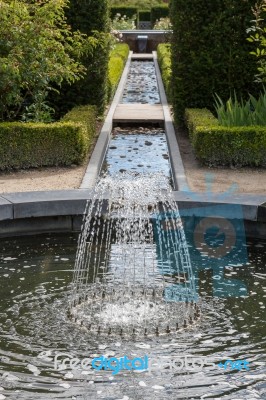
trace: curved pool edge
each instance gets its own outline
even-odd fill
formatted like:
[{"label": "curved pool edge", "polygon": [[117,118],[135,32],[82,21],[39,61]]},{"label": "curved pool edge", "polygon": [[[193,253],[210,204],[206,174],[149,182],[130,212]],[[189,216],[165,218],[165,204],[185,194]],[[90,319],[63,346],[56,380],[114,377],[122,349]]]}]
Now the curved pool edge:
[{"label": "curved pool edge", "polygon": [[[92,189],[75,189],[71,190],[44,191],[13,193],[0,194],[0,237],[5,237],[52,232],[71,232],[80,231],[86,203],[91,197],[92,193]],[[198,209],[205,207],[227,205],[238,205],[242,207],[243,217],[247,237],[266,238],[266,195],[244,194],[236,194],[226,198],[222,198],[219,194],[198,193],[175,191],[174,196],[177,204],[180,210]]]}]

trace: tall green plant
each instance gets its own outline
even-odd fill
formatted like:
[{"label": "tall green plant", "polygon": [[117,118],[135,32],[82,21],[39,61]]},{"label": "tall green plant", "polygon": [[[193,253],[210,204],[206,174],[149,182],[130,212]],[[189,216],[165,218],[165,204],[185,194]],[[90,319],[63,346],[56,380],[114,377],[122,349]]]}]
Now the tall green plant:
[{"label": "tall green plant", "polygon": [[225,101],[235,89],[238,97],[247,98],[249,93],[257,94],[257,89],[253,78],[256,71],[256,62],[250,54],[251,45],[247,40],[246,28],[249,26],[252,15],[251,9],[255,4],[257,0],[171,0],[171,15],[173,30],[172,53],[173,87],[173,103],[176,121],[182,122],[185,107],[202,108],[207,107],[213,110],[213,93],[218,93]]},{"label": "tall green plant", "polygon": [[65,85],[61,90],[61,95],[56,99],[51,99],[54,103],[57,113],[63,114],[76,105],[84,105],[89,104],[96,105],[99,111],[103,112],[105,108],[107,99],[108,79],[108,66],[110,45],[110,39],[109,34],[110,28],[108,0],[70,0],[69,6],[66,10],[67,21],[73,29],[77,29],[90,37],[93,36],[97,43],[92,52],[86,54],[81,57],[81,61],[86,67],[86,72],[83,79],[72,85]]},{"label": "tall green plant", "polygon": [[216,93],[215,98],[215,107],[218,119],[220,125],[229,127],[238,126],[253,126],[257,125],[266,126],[266,91],[262,92],[257,100],[254,96],[250,95],[248,100],[244,101],[242,98],[239,102],[235,92],[234,97],[230,97],[225,103]]}]

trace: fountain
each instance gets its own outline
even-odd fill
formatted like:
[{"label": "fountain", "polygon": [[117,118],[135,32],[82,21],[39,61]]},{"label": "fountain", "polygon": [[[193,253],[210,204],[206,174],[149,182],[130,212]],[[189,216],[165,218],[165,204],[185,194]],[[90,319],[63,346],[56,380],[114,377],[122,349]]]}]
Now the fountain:
[{"label": "fountain", "polygon": [[[123,126],[114,129],[101,173],[84,214],[82,234],[77,238],[76,234],[45,235],[1,240],[0,289],[1,293],[0,312],[0,399],[42,400],[59,399],[79,400],[102,399],[166,399],[175,400],[213,398],[250,400],[265,398],[265,253],[266,241],[240,242],[234,262],[224,264],[221,269],[210,267],[208,258],[198,259],[198,248],[205,246],[203,234],[198,237],[197,248],[191,249],[189,239],[185,237],[183,225],[173,197],[171,168],[165,131],[153,126],[127,128]],[[115,377],[109,370],[95,370],[91,366],[92,359],[102,357],[109,358],[126,356],[131,359],[149,357],[149,371],[131,371],[122,368]],[[146,89],[142,93],[132,86],[132,92],[124,91],[124,102],[160,101],[155,76],[149,76],[155,85],[140,85]],[[54,359],[61,353],[70,358],[88,361],[85,369],[54,369]],[[227,360],[248,359],[250,370],[232,370],[219,367]],[[180,358],[188,356],[198,360],[200,356],[206,364],[203,368],[180,368]],[[228,283],[242,282],[237,291],[229,290],[230,297],[226,295]],[[239,262],[239,255],[243,250],[248,252],[247,263]],[[219,257],[219,248],[213,250],[212,265]],[[214,236],[210,231],[209,245]],[[154,67],[145,64],[149,71]],[[136,72],[136,63],[131,66]]]}]

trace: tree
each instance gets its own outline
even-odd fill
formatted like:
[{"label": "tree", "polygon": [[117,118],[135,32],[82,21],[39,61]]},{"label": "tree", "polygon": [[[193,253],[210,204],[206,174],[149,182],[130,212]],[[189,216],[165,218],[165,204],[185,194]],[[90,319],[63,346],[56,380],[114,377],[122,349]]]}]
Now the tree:
[{"label": "tree", "polygon": [[31,2],[23,0],[0,0],[0,120],[12,120],[17,119],[23,115],[35,121],[49,119],[49,110],[45,102],[47,95],[52,89],[52,84],[61,85],[63,81],[70,83],[80,79],[85,73],[86,68],[78,61],[82,54],[89,53],[95,47],[97,40],[86,36],[78,31],[73,32],[66,22],[64,10],[68,3],[68,0],[32,0]]}]

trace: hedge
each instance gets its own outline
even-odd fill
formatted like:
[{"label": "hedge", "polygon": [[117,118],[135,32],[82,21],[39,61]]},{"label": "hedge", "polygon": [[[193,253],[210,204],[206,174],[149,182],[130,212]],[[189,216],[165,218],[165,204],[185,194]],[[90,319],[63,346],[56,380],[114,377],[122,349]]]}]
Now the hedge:
[{"label": "hedge", "polygon": [[114,6],[110,8],[110,16],[112,20],[114,19],[117,14],[119,14],[122,16],[126,15],[127,18],[132,19],[134,15],[136,18],[136,23],[138,23],[138,7],[128,6],[118,7],[120,6]]},{"label": "hedge", "polygon": [[159,6],[156,6],[151,8],[151,21],[153,26],[155,24],[157,20],[160,20],[160,18],[164,18],[169,17],[169,6],[167,5],[163,5]]},{"label": "hedge", "polygon": [[251,8],[255,6],[256,0],[171,0],[171,16],[173,27],[172,56],[173,82],[173,103],[176,121],[181,123],[185,108],[207,108],[213,111],[213,94],[217,93],[225,102],[235,90],[238,98],[247,98],[249,93],[256,95],[259,90],[258,86],[254,81],[254,77],[257,72],[256,58],[248,53],[252,50],[252,45],[247,40],[246,29],[251,25],[250,21],[254,18]]},{"label": "hedge", "polygon": [[161,72],[162,78],[167,96],[168,97],[168,101],[171,102],[172,91],[171,82],[171,76],[172,72],[171,67],[171,45],[169,44],[159,44],[157,47],[157,51],[158,61]]},{"label": "hedge", "polygon": [[203,164],[210,166],[257,166],[266,167],[266,127],[259,126],[237,127],[226,127],[219,125],[218,121],[208,109],[185,109],[185,119],[189,132],[190,138],[196,153],[196,155]]},{"label": "hedge", "polygon": [[140,10],[138,14],[138,17],[139,21],[151,21],[151,11],[147,10]]},{"label": "hedge", "polygon": [[129,52],[129,46],[126,44],[117,44],[110,54],[110,58],[108,67],[109,71],[108,99],[111,100],[111,99],[115,93],[116,90],[123,72],[125,64],[128,58]]},{"label": "hedge", "polygon": [[[92,52],[82,57],[80,61],[87,69],[85,76],[71,85],[65,83],[59,89],[60,94],[57,96],[53,96],[49,99],[51,104],[57,111],[57,116],[63,115],[76,105],[85,105],[89,104],[96,105],[99,111],[103,112],[105,108],[107,99],[107,93],[109,50],[109,45],[106,37],[104,46],[99,42]],[[108,0],[70,0],[69,5],[65,12],[69,24],[72,28],[90,36],[101,37],[100,33],[107,34],[110,28]]]},{"label": "hedge", "polygon": [[59,122],[49,124],[39,123],[5,122],[0,124],[0,170],[23,169],[32,167],[51,166],[65,166],[73,164],[80,164],[86,156],[92,139],[95,134],[96,128],[96,109],[92,106],[77,107],[71,111]]}]

